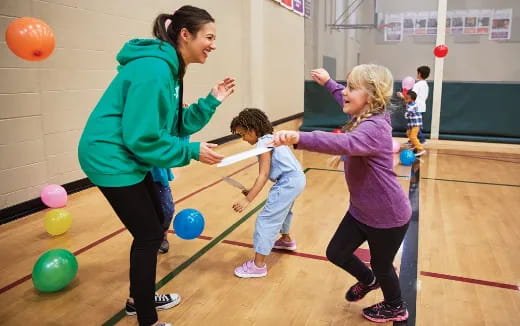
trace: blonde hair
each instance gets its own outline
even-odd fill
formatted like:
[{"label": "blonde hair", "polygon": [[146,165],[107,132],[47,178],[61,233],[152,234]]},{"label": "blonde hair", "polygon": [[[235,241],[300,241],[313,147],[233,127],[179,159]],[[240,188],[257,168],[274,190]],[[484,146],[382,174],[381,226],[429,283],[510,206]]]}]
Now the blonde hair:
[{"label": "blonde hair", "polygon": [[[347,87],[364,90],[367,95],[368,109],[363,112],[359,115],[351,118],[349,122],[343,127],[343,131],[351,132],[363,121],[371,116],[384,113],[386,109],[393,92],[393,77],[389,69],[381,65],[369,64],[363,64],[355,67],[347,76]],[[337,167],[342,159],[338,156],[331,159],[331,165]]]}]

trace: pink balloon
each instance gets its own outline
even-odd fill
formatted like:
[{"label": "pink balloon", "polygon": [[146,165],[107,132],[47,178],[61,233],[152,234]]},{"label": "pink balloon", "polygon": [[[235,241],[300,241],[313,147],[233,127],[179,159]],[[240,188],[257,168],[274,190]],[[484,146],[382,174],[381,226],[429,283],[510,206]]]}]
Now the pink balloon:
[{"label": "pink balloon", "polygon": [[409,75],[402,80],[402,88],[404,89],[411,90],[413,87],[415,83],[415,79]]},{"label": "pink balloon", "polygon": [[398,141],[394,139],[393,142],[393,153],[398,153],[400,149],[400,145]]},{"label": "pink balloon", "polygon": [[44,187],[41,192],[41,199],[43,203],[49,207],[54,208],[64,207],[67,202],[67,192],[63,187],[59,185],[52,184]]}]

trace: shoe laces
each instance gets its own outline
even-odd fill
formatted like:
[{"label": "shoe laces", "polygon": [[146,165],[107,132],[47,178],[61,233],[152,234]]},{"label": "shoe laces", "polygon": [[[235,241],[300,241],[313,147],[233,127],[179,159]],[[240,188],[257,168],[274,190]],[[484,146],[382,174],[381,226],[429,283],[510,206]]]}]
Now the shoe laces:
[{"label": "shoe laces", "polygon": [[382,309],[387,308],[385,302],[383,301],[384,302],[380,302],[374,305],[373,308],[374,310],[378,310]]},{"label": "shoe laces", "polygon": [[155,297],[155,301],[163,302],[167,302],[170,301],[169,295],[164,295],[156,294]]},{"label": "shoe laces", "polygon": [[355,284],[353,288],[353,293],[356,295],[360,293],[364,290],[366,286],[363,283],[359,282]]}]

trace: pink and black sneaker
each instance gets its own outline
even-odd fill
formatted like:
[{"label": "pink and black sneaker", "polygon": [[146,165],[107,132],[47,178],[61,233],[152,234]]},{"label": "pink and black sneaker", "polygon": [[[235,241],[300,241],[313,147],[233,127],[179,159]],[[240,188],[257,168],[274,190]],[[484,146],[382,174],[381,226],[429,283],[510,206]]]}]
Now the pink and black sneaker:
[{"label": "pink and black sneaker", "polygon": [[363,309],[363,316],[367,319],[374,322],[381,323],[391,321],[404,321],[408,319],[408,313],[406,305],[404,302],[395,307],[383,301],[372,306]]},{"label": "pink and black sneaker", "polygon": [[287,250],[292,251],[296,250],[296,242],[293,240],[288,242],[281,239],[278,239],[274,244],[273,248],[276,249]]},{"label": "pink and black sneaker", "polygon": [[376,280],[374,284],[372,285],[367,285],[361,282],[358,282],[349,289],[346,294],[346,300],[350,302],[355,302],[360,300],[366,296],[366,294],[373,290],[377,289],[381,286],[380,285]]},{"label": "pink and black sneaker", "polygon": [[252,278],[265,277],[267,274],[267,264],[262,267],[257,267],[254,262],[254,260],[251,260],[246,262],[241,266],[237,267],[234,272],[236,276],[243,278]]}]

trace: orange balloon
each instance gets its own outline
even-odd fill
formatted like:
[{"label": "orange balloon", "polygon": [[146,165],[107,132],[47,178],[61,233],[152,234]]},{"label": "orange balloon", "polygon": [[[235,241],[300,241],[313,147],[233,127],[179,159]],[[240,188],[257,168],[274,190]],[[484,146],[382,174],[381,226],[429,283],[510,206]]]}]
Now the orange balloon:
[{"label": "orange balloon", "polygon": [[6,31],[5,37],[8,47],[14,54],[23,59],[31,61],[39,61],[48,57],[53,51],[55,47],[55,38],[52,30],[46,23],[39,19],[30,17],[23,17],[15,20],[10,23]]}]

